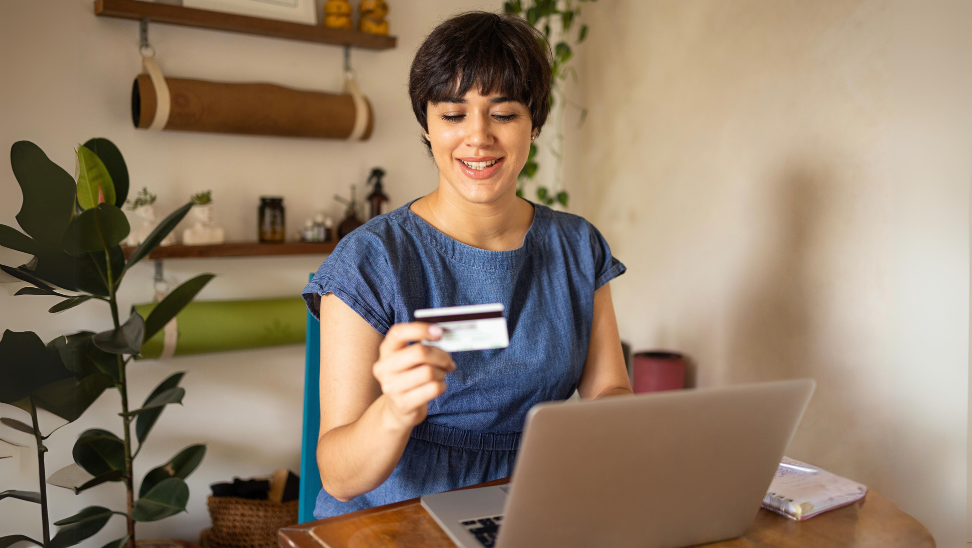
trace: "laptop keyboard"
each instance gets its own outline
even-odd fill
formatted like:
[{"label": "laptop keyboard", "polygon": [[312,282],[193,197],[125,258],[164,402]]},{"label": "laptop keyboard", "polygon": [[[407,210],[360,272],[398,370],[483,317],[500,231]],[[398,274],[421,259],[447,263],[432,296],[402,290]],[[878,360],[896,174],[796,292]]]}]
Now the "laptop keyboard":
[{"label": "laptop keyboard", "polygon": [[502,521],[503,515],[467,520],[461,522],[468,532],[474,536],[484,548],[493,548],[495,544],[498,533],[498,528]]}]

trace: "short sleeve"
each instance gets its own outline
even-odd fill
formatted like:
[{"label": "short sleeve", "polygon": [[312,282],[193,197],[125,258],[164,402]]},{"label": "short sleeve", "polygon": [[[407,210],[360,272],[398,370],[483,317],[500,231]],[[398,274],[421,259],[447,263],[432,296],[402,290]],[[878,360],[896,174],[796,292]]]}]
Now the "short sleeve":
[{"label": "short sleeve", "polygon": [[595,290],[601,287],[626,271],[626,266],[613,256],[607,242],[600,232],[592,224],[588,223],[590,231],[590,243],[592,252],[594,268]]},{"label": "short sleeve", "polygon": [[378,235],[359,229],[344,237],[323,263],[301,293],[314,318],[320,318],[320,297],[331,292],[379,332],[384,336],[394,322],[394,311],[392,307],[396,293],[394,280],[383,243]]}]

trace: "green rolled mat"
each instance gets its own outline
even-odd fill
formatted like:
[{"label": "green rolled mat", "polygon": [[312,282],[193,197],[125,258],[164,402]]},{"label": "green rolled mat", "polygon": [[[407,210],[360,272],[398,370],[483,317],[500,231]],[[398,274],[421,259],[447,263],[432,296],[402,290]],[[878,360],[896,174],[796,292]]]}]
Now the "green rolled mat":
[{"label": "green rolled mat", "polygon": [[[225,301],[194,301],[187,305],[175,318],[175,331],[171,324],[146,341],[141,348],[142,358],[154,359],[162,356],[167,332],[169,331],[169,344],[175,347],[167,349],[167,356],[177,356],[305,343],[306,306],[303,298],[297,298]],[[133,310],[146,319],[157,303],[133,305]]]}]

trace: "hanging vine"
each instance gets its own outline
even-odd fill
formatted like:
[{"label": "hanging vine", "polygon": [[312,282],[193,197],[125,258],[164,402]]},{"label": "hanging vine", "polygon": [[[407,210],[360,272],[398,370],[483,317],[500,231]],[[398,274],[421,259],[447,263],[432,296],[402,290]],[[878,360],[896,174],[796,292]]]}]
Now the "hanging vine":
[{"label": "hanging vine", "polygon": [[[569,100],[564,92],[563,84],[569,76],[576,82],[577,78],[576,70],[570,64],[574,52],[573,48],[582,43],[587,37],[588,25],[580,23],[581,4],[597,0],[516,0],[504,2],[503,10],[507,14],[522,16],[533,26],[542,32],[548,41],[557,40],[552,49],[553,58],[550,102],[552,111],[556,103],[559,108],[555,113],[555,134],[554,143],[550,145],[550,151],[556,159],[557,165],[553,189],[540,184],[536,188],[536,197],[539,202],[546,205],[560,204],[567,207],[569,195],[565,190],[558,190],[560,166],[563,160],[562,151],[563,136],[562,121],[565,106],[570,105],[580,110],[580,125],[586,117],[587,110]],[[531,144],[527,161],[519,175],[517,195],[523,197],[526,183],[534,180],[540,166],[536,157],[538,149],[536,144]]]}]

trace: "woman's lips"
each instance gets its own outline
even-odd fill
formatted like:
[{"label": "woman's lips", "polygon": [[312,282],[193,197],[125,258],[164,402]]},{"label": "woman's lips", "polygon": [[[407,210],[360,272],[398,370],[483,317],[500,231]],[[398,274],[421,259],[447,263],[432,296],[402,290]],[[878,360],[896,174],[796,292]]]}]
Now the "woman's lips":
[{"label": "woman's lips", "polygon": [[[456,161],[458,163],[460,171],[468,177],[474,179],[480,180],[489,178],[496,174],[504,160],[504,158],[495,158],[495,162],[494,164],[485,168],[480,170],[472,169],[465,164],[462,159],[457,158]],[[470,158],[465,160],[471,162],[469,163],[488,161],[493,160],[494,158]]]}]

